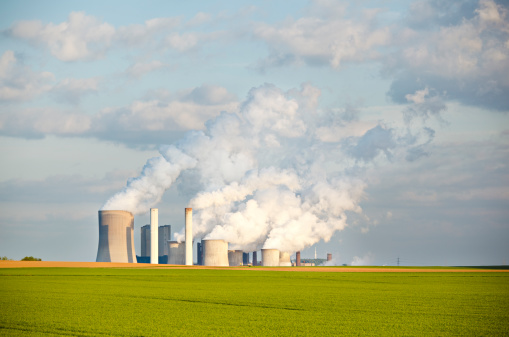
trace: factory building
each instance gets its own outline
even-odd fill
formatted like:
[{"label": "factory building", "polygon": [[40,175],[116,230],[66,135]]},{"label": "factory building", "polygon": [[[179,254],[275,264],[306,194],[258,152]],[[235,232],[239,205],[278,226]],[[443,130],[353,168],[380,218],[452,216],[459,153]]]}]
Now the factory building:
[{"label": "factory building", "polygon": [[250,264],[249,257],[249,253],[243,253],[243,265],[248,265]]},{"label": "factory building", "polygon": [[116,210],[106,210],[98,212],[99,222],[99,241],[96,262],[110,262],[137,263],[134,245],[134,217],[132,213],[126,211]]},{"label": "factory building", "polygon": [[163,226],[159,226],[158,231],[158,239],[159,253],[159,257],[166,256],[168,256],[168,251],[169,247],[167,243],[171,240],[171,225],[165,225]]},{"label": "factory building", "polygon": [[203,247],[201,242],[198,242],[197,245],[197,265],[203,265]]},{"label": "factory building", "polygon": [[141,249],[140,256],[143,257],[150,257],[150,223],[146,225],[141,227],[140,231],[141,233]]}]

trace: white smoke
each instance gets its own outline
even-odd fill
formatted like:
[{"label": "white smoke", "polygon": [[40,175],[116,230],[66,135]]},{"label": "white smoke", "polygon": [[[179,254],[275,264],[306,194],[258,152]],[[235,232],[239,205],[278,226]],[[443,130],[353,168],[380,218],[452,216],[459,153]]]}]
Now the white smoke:
[{"label": "white smoke", "polygon": [[[164,193],[172,184],[177,183],[180,189],[193,195],[189,205],[194,208],[193,223],[194,238],[223,239],[232,244],[232,248],[250,251],[262,248],[275,248],[285,252],[292,252],[306,248],[321,240],[328,241],[334,233],[347,227],[347,212],[362,212],[359,204],[364,195],[365,184],[351,172],[357,172],[359,163],[365,166],[368,160],[383,156],[390,156],[392,149],[398,145],[392,141],[392,131],[377,125],[358,138],[349,134],[335,136],[333,141],[324,141],[320,134],[329,128],[337,130],[338,122],[348,128],[348,120],[332,121],[330,112],[324,113],[316,108],[320,91],[307,84],[286,93],[270,84],[252,89],[238,111],[233,113],[225,112],[207,122],[205,130],[189,132],[185,137],[173,145],[160,148],[161,156],[148,161],[139,177],[129,180],[126,187],[107,202],[102,209],[122,209],[138,214],[146,212],[160,201]],[[384,144],[376,143],[374,149],[368,148],[373,141],[368,141],[373,134],[383,134]],[[174,238],[182,241],[183,233],[177,233]]]},{"label": "white smoke", "polygon": [[367,253],[367,254],[362,257],[354,256],[353,260],[351,261],[351,265],[354,266],[366,266],[373,265],[374,259],[374,255],[370,252]]},{"label": "white smoke", "polygon": [[158,203],[161,199],[164,193],[175,181],[183,170],[191,168],[196,165],[196,160],[185,154],[174,146],[167,146],[160,149],[161,157],[155,157],[148,160],[144,167],[140,176],[129,180],[126,187],[121,191],[108,200],[102,208],[104,210],[127,210],[134,214],[146,213],[150,207]]}]

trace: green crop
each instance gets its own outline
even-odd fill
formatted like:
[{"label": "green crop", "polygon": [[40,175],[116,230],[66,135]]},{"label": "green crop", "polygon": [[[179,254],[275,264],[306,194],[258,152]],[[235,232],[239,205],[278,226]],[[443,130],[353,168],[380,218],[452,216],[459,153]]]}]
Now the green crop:
[{"label": "green crop", "polygon": [[174,336],[214,335],[223,336],[309,336],[366,335],[419,336],[424,335],[509,336],[509,273],[451,273],[447,272],[405,273],[351,273],[305,272],[246,270],[149,269],[23,268],[19,269],[0,269],[0,335],[24,336],[29,335],[55,335]]}]

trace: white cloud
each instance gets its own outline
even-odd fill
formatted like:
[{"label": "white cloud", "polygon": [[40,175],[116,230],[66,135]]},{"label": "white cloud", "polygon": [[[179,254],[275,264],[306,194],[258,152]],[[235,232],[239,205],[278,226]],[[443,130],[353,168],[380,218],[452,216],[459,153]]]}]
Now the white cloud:
[{"label": "white cloud", "polygon": [[82,12],[71,12],[66,21],[56,25],[52,23],[44,25],[39,21],[22,21],[14,24],[10,29],[10,33],[13,37],[25,39],[36,45],[42,45],[48,48],[54,56],[63,61],[71,61],[91,59],[101,57],[110,45],[115,34],[115,28],[111,25],[107,23],[101,23],[96,17],[88,16]]},{"label": "white cloud", "polygon": [[[222,87],[211,85],[204,85],[199,87],[188,89],[171,96],[164,95],[147,100],[138,100],[123,108],[107,108],[99,113],[92,115],[52,108],[11,109],[0,114],[0,134],[11,136],[28,138],[41,137],[50,134],[66,136],[87,136],[138,144],[156,144],[162,142],[168,142],[172,136],[168,131],[178,135],[178,132],[203,129],[206,121],[210,120],[224,111],[235,112],[239,106],[235,96]],[[78,100],[81,95],[97,91],[97,79],[66,79],[55,86],[54,93],[69,101]]]},{"label": "white cloud", "polygon": [[226,89],[218,86],[207,85],[183,91],[186,93],[169,101],[158,99],[154,99],[146,101],[135,101],[129,107],[117,109],[107,109],[103,111],[94,118],[96,129],[113,130],[118,129],[126,131],[133,130],[160,131],[202,129],[206,121],[216,116],[223,110],[234,111],[237,109],[237,103],[234,95],[230,94]]},{"label": "white cloud", "polygon": [[179,26],[180,22],[180,18],[169,17],[165,18],[156,18],[148,20],[143,24],[134,24],[127,26],[119,27],[117,31],[116,38],[120,42],[132,47],[146,44],[155,39],[159,34],[163,35]]},{"label": "white cloud", "polygon": [[[408,95],[427,86],[432,87],[441,92],[447,92],[447,96],[452,99],[457,99],[464,103],[483,106],[503,110],[509,110],[507,95],[509,88],[509,49],[506,44],[509,39],[509,32],[508,9],[492,0],[480,0],[477,8],[469,17],[436,27],[431,25],[425,29],[413,30],[411,35],[406,28],[404,34],[413,38],[404,41],[403,48],[385,60],[385,73],[396,76],[388,95],[398,102],[405,102]],[[429,1],[426,5],[429,11],[438,12],[441,7]]]},{"label": "white cloud", "polygon": [[336,69],[344,62],[369,60],[378,57],[377,48],[388,44],[391,37],[388,27],[376,28],[373,12],[367,12],[360,18],[350,19],[346,18],[343,10],[333,14],[329,11],[326,17],[316,16],[310,16],[297,19],[288,19],[277,25],[273,25],[265,23],[259,23],[254,26],[254,36],[266,42],[271,52],[270,56],[261,62],[261,67],[303,62],[312,65],[320,65],[327,64]]},{"label": "white cloud", "polygon": [[90,126],[90,116],[68,112],[57,109],[32,109],[11,110],[0,114],[0,134],[12,136],[31,138],[36,137],[43,137],[47,134],[64,135],[79,135],[89,130]]},{"label": "white cloud", "polygon": [[128,68],[126,69],[126,73],[130,76],[138,79],[150,72],[168,67],[168,65],[160,61],[156,60],[153,60],[149,62],[139,62],[132,65]]},{"label": "white cloud", "polygon": [[23,65],[16,57],[13,51],[7,50],[0,58],[0,100],[9,101],[23,101],[31,99],[42,93],[47,91],[52,87],[52,83],[54,80],[54,75],[49,72],[36,72],[27,66]]},{"label": "white cloud", "polygon": [[59,82],[51,91],[54,94],[61,100],[66,101],[70,103],[77,104],[80,100],[83,95],[89,94],[93,93],[98,92],[100,79],[98,78],[92,78],[82,79],[66,78]]}]

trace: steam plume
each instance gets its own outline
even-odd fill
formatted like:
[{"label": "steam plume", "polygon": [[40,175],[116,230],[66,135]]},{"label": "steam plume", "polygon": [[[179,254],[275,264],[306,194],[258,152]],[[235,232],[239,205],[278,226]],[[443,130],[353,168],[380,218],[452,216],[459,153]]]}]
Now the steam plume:
[{"label": "steam plume", "polygon": [[[288,252],[301,250],[321,240],[328,241],[336,231],[344,229],[347,225],[347,212],[362,212],[359,204],[364,194],[365,184],[352,173],[360,162],[365,166],[368,159],[388,155],[396,145],[390,138],[393,132],[381,125],[365,129],[363,138],[349,135],[334,137],[334,141],[324,141],[321,132],[334,133],[336,125],[348,126],[349,120],[342,120],[339,113],[331,124],[331,115],[316,109],[320,91],[307,84],[296,90],[286,92],[267,84],[251,90],[237,112],[224,112],[214,119],[207,122],[205,130],[189,132],[180,142],[160,148],[161,156],[148,160],[139,177],[129,180],[126,187],[107,202],[102,209],[123,209],[138,214],[146,212],[161,200],[164,193],[172,184],[177,183],[183,188],[198,191],[189,203],[194,210],[194,236],[198,238],[223,239],[233,244],[233,248],[248,251],[263,248],[274,248]],[[366,149],[374,135],[383,135],[385,142],[374,149]],[[176,233],[176,239],[183,239],[182,233]]]}]

